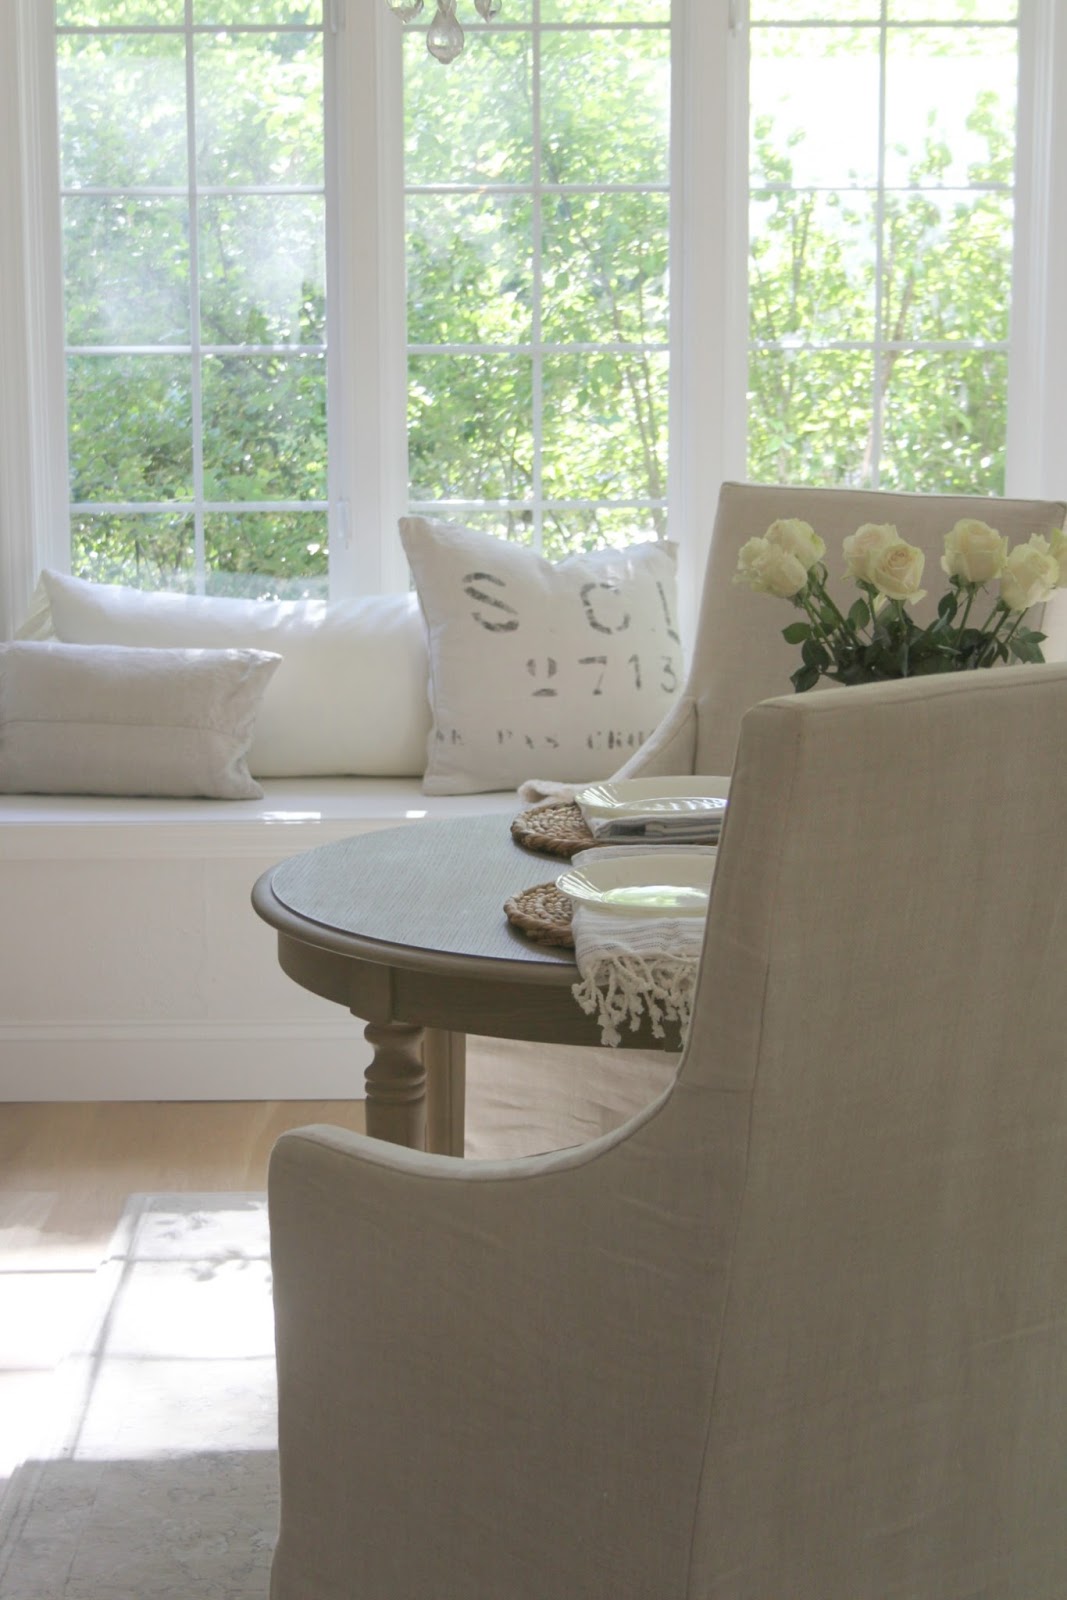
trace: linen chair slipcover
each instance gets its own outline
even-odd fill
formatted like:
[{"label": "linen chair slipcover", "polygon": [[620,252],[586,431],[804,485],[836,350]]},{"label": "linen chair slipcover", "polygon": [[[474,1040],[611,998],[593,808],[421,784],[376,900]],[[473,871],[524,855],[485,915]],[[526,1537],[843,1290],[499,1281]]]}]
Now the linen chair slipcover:
[{"label": "linen chair slipcover", "polygon": [[1056,665],[924,679],[770,700],[746,715],[709,913],[695,1014],[675,1084],[651,1107],[594,1144],[524,1161],[478,1164],[409,1152],[326,1127],[284,1135],[275,1148],[269,1180],[280,1405],[281,1532],[273,1564],[272,1600],[1061,1600],[1067,1592],[1067,989],[1062,974],[1067,918],[1067,668]]},{"label": "linen chair slipcover", "polygon": [[[748,539],[763,534],[775,519],[797,517],[808,522],[825,541],[830,593],[848,606],[859,594],[845,574],[842,541],[864,523],[895,524],[901,537],[925,551],[927,600],[910,609],[921,623],[931,619],[948,581],[940,566],[945,534],[962,518],[977,518],[997,528],[1011,543],[1026,542],[1032,532],[1047,534],[1064,524],[1067,507],[1063,502],[765,485],[728,482],[721,486],[687,681],[677,705],[616,776],[684,774],[730,774],[742,715],[760,700],[791,691],[790,675],[800,664],[799,649],[784,642],[780,631],[799,615],[787,602],[755,593],[733,582],[739,550]],[[1033,626],[1041,626],[1041,608],[1034,608]]]}]

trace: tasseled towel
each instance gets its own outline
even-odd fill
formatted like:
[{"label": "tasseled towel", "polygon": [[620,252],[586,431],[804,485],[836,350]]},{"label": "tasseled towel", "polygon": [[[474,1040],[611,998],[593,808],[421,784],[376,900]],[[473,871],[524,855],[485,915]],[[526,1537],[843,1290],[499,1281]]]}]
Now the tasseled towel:
[{"label": "tasseled towel", "polygon": [[[667,1023],[679,1023],[683,1041],[689,1024],[705,930],[705,918],[698,916],[672,917],[618,913],[576,903],[572,920],[576,959],[581,981],[571,988],[575,998],[585,1013],[598,1017],[603,1045],[618,1046],[624,1027],[636,1031],[647,1014],[654,1038],[665,1038]],[[632,846],[583,851],[573,859],[572,865],[632,852]]]}]

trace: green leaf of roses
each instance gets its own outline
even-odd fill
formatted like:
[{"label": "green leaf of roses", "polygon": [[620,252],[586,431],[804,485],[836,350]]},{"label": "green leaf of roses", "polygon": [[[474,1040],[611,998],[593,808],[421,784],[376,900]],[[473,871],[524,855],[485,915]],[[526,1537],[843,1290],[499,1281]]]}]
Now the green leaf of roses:
[{"label": "green leaf of roses", "polygon": [[869,606],[865,600],[861,598],[854,602],[848,614],[848,620],[854,629],[866,627],[870,620],[871,615]]},{"label": "green leaf of roses", "polygon": [[806,665],[791,675],[791,680],[797,693],[806,692],[815,686],[820,675],[818,669]]},{"label": "green leaf of roses", "polygon": [[810,638],[812,633],[811,623],[798,621],[790,624],[782,630],[782,635],[786,642],[792,645],[799,644]]}]

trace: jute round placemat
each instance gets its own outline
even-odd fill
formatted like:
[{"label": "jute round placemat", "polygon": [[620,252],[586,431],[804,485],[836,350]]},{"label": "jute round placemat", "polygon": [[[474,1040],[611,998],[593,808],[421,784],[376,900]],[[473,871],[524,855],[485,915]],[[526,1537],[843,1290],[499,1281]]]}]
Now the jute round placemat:
[{"label": "jute round placemat", "polygon": [[517,843],[539,853],[569,858],[579,851],[594,845],[595,840],[577,804],[568,804],[529,809],[518,814],[511,823],[511,832]]},{"label": "jute round placemat", "polygon": [[504,906],[507,919],[530,939],[542,943],[573,948],[574,942],[571,924],[573,904],[570,898],[559,890],[553,881],[533,886],[508,899]]}]

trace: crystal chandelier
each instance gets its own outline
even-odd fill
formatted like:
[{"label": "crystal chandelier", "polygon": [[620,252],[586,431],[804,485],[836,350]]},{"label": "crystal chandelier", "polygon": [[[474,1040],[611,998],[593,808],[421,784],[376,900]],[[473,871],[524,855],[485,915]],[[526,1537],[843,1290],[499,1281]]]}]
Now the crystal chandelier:
[{"label": "crystal chandelier", "polygon": [[[437,0],[436,14],[427,31],[427,50],[438,60],[445,63],[455,60],[463,51],[465,34],[456,16],[457,0]],[[423,12],[425,0],[386,0],[389,7],[405,24],[411,22]],[[474,0],[475,9],[484,21],[490,22],[501,13],[502,0]]]}]

